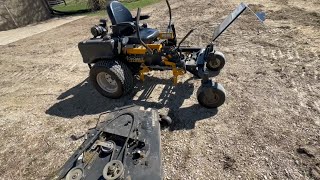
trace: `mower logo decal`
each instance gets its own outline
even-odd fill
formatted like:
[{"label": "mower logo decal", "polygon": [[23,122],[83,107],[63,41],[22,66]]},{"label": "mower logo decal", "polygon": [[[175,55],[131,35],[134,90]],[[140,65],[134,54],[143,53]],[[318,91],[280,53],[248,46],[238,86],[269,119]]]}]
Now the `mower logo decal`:
[{"label": "mower logo decal", "polygon": [[128,56],[127,58],[128,62],[137,63],[144,63],[144,58],[143,57],[133,56]]}]

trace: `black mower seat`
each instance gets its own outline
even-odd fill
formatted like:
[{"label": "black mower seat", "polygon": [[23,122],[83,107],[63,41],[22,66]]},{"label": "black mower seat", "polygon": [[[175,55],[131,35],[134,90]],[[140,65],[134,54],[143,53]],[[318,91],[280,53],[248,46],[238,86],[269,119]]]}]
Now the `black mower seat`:
[{"label": "black mower seat", "polygon": [[[155,29],[147,28],[143,28],[141,29],[140,30],[140,36],[142,41],[147,44],[152,44],[152,43],[159,35],[159,31]],[[128,36],[129,38],[129,42],[127,43],[132,44],[140,44],[140,42],[139,38],[138,38],[136,33],[132,36]]]},{"label": "black mower seat", "polygon": [[107,12],[112,23],[112,25],[121,24],[119,23],[128,22],[133,22],[133,18],[132,15],[128,9],[123,5],[120,2],[116,1],[111,1],[107,6]]},{"label": "black mower seat", "polygon": [[[135,18],[133,18],[131,13],[124,5],[117,1],[112,1],[108,4],[107,8],[107,12],[113,26],[113,33],[118,36],[128,36],[129,38],[129,44],[140,44],[140,42],[138,38],[136,33],[134,33],[134,29],[135,27],[133,25],[135,21]],[[147,43],[148,44],[152,43],[159,35],[159,31],[155,29],[147,28],[143,28],[143,26],[140,30],[140,36],[143,42]]]}]

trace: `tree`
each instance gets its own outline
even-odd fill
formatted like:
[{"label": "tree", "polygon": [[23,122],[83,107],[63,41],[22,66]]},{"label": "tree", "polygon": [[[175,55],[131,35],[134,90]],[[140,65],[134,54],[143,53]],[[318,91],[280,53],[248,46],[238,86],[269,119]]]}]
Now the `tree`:
[{"label": "tree", "polygon": [[110,0],[88,0],[88,7],[94,11],[101,10],[101,9],[105,9],[105,8],[107,4],[107,2],[112,1]]}]

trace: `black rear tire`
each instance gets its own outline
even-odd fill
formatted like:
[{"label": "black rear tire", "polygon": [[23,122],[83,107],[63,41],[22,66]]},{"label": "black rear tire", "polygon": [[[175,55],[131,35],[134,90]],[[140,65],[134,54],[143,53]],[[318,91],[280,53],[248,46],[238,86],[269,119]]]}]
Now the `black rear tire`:
[{"label": "black rear tire", "polygon": [[134,79],[130,69],[127,66],[127,65],[120,61],[116,60],[104,60],[96,63],[90,70],[90,79],[97,91],[104,96],[109,98],[116,99],[117,99],[123,96],[132,91],[132,90],[134,86]]}]

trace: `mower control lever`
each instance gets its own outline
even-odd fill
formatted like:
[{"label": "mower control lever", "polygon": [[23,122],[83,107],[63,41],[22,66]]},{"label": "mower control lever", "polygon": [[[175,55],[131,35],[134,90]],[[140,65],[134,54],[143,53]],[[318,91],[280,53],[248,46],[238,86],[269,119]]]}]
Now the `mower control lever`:
[{"label": "mower control lever", "polygon": [[[150,15],[141,15],[140,18],[140,20],[145,20],[150,18]],[[136,17],[132,19],[134,20],[132,21],[136,21],[137,17]]]},{"label": "mower control lever", "polygon": [[171,28],[172,22],[172,15],[171,8],[170,4],[168,0],[166,0],[166,3],[168,7],[169,11],[169,16],[170,18],[168,28]]},{"label": "mower control lever", "polygon": [[145,44],[142,40],[140,36],[140,29],[139,22],[140,18],[141,10],[142,9],[138,8],[136,19],[136,30],[137,36],[140,42],[147,50],[149,54],[153,54],[152,49]]},{"label": "mower control lever", "polygon": [[130,26],[135,27],[135,23],[131,22],[123,22],[119,23],[115,25],[111,25],[111,27],[122,26]]},{"label": "mower control lever", "polygon": [[186,35],[180,42],[177,48],[179,50],[182,43],[189,37],[191,33],[194,33],[192,32],[196,29],[191,29]]}]

